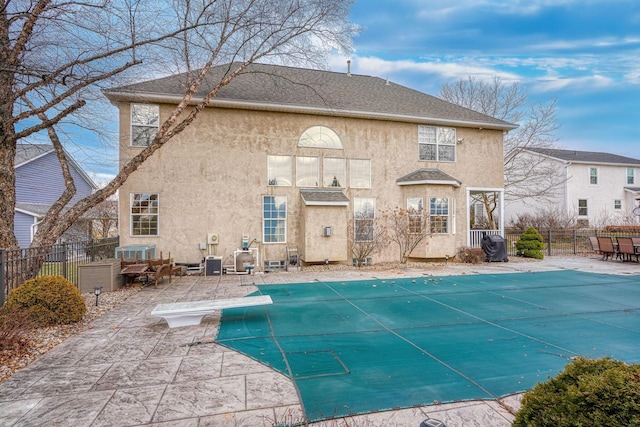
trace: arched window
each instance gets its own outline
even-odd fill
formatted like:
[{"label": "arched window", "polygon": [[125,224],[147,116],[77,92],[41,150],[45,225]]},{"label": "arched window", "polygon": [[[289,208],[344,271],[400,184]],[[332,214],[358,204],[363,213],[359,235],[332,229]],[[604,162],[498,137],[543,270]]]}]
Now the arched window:
[{"label": "arched window", "polygon": [[327,148],[334,149],[342,149],[343,147],[340,137],[331,129],[325,126],[312,126],[303,132],[299,140],[299,147]]}]

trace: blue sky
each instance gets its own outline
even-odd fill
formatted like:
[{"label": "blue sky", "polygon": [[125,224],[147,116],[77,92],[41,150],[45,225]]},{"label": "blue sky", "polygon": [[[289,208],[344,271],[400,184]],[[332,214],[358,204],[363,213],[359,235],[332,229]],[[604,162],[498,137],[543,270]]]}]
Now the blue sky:
[{"label": "blue sky", "polygon": [[[560,127],[556,134],[558,148],[608,152],[640,159],[640,0],[356,0],[350,19],[364,30],[354,40],[354,52],[350,57],[336,56],[330,57],[329,68],[334,71],[346,72],[346,59],[351,59],[352,72],[380,77],[437,96],[442,84],[470,77],[492,79],[497,75],[505,82],[519,82],[531,102],[547,103],[553,99],[557,100],[557,120]],[[117,168],[117,153],[114,148],[90,148],[79,143],[71,152],[89,173],[101,182],[114,175]],[[113,108],[113,121],[118,118]]]},{"label": "blue sky", "polygon": [[[507,83],[517,81],[526,92],[530,101],[545,103],[557,98],[557,120],[560,127],[556,134],[559,148],[608,152],[640,159],[640,0],[356,0],[351,16],[353,22],[364,28],[354,42],[355,52],[350,56],[352,73],[377,76],[437,96],[442,84],[473,76],[478,79],[500,77]],[[332,57],[330,67],[334,71],[346,71],[346,57]]]}]

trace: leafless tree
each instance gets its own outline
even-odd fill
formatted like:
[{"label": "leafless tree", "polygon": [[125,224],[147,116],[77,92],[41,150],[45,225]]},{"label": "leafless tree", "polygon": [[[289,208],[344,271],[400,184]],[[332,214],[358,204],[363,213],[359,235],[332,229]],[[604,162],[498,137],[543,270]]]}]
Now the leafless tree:
[{"label": "leafless tree", "polygon": [[[219,90],[245,71],[248,65],[258,61],[288,63],[319,63],[330,49],[349,49],[351,37],[357,29],[348,22],[350,0],[172,0],[89,0],[80,2],[59,0],[4,0],[0,9],[0,138],[0,248],[15,248],[18,244],[13,231],[15,200],[15,167],[16,142],[45,132],[56,150],[67,188],[46,215],[33,239],[32,247],[52,244],[83,214],[112,195],[143,162],[172,138],[184,130],[212,100]],[[146,76],[178,72],[188,71],[189,80],[182,98],[171,115],[163,122],[149,146],[121,167],[118,175],[101,189],[70,207],[69,203],[76,191],[60,136],[66,123],[83,122],[82,115],[95,101],[101,88],[135,80],[143,71]],[[196,102],[193,97],[212,67],[224,63],[234,64],[219,81],[207,84],[207,94]]]},{"label": "leafless tree", "polygon": [[427,238],[431,236],[429,221],[429,217],[424,209],[405,209],[397,207],[391,210],[386,210],[381,214],[386,222],[389,233],[389,239],[398,245],[401,264],[405,264],[413,250],[422,242]]},{"label": "leafless tree", "polygon": [[[551,200],[564,178],[558,175],[553,165],[542,158],[528,155],[526,150],[530,148],[554,148],[557,140],[554,134],[558,127],[556,116],[556,100],[552,99],[546,104],[530,103],[527,95],[518,83],[506,84],[499,76],[490,81],[479,80],[473,77],[442,85],[439,96],[445,100],[464,107],[472,109],[502,120],[519,125],[517,129],[511,131],[504,136],[504,157],[505,199],[511,201],[534,197],[538,200]],[[482,200],[487,210],[487,214],[491,216],[497,204],[494,195],[490,194]]]}]

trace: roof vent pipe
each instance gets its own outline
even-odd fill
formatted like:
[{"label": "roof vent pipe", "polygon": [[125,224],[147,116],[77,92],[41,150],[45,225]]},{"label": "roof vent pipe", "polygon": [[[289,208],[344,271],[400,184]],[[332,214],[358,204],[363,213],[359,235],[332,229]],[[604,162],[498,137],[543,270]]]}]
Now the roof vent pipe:
[{"label": "roof vent pipe", "polygon": [[351,76],[351,60],[347,60],[347,75],[350,76]]}]

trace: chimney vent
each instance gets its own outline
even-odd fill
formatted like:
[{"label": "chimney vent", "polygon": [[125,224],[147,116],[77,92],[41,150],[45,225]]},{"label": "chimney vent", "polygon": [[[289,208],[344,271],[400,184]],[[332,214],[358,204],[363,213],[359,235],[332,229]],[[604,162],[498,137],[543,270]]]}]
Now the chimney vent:
[{"label": "chimney vent", "polygon": [[350,76],[351,76],[351,60],[347,60],[347,75]]}]

